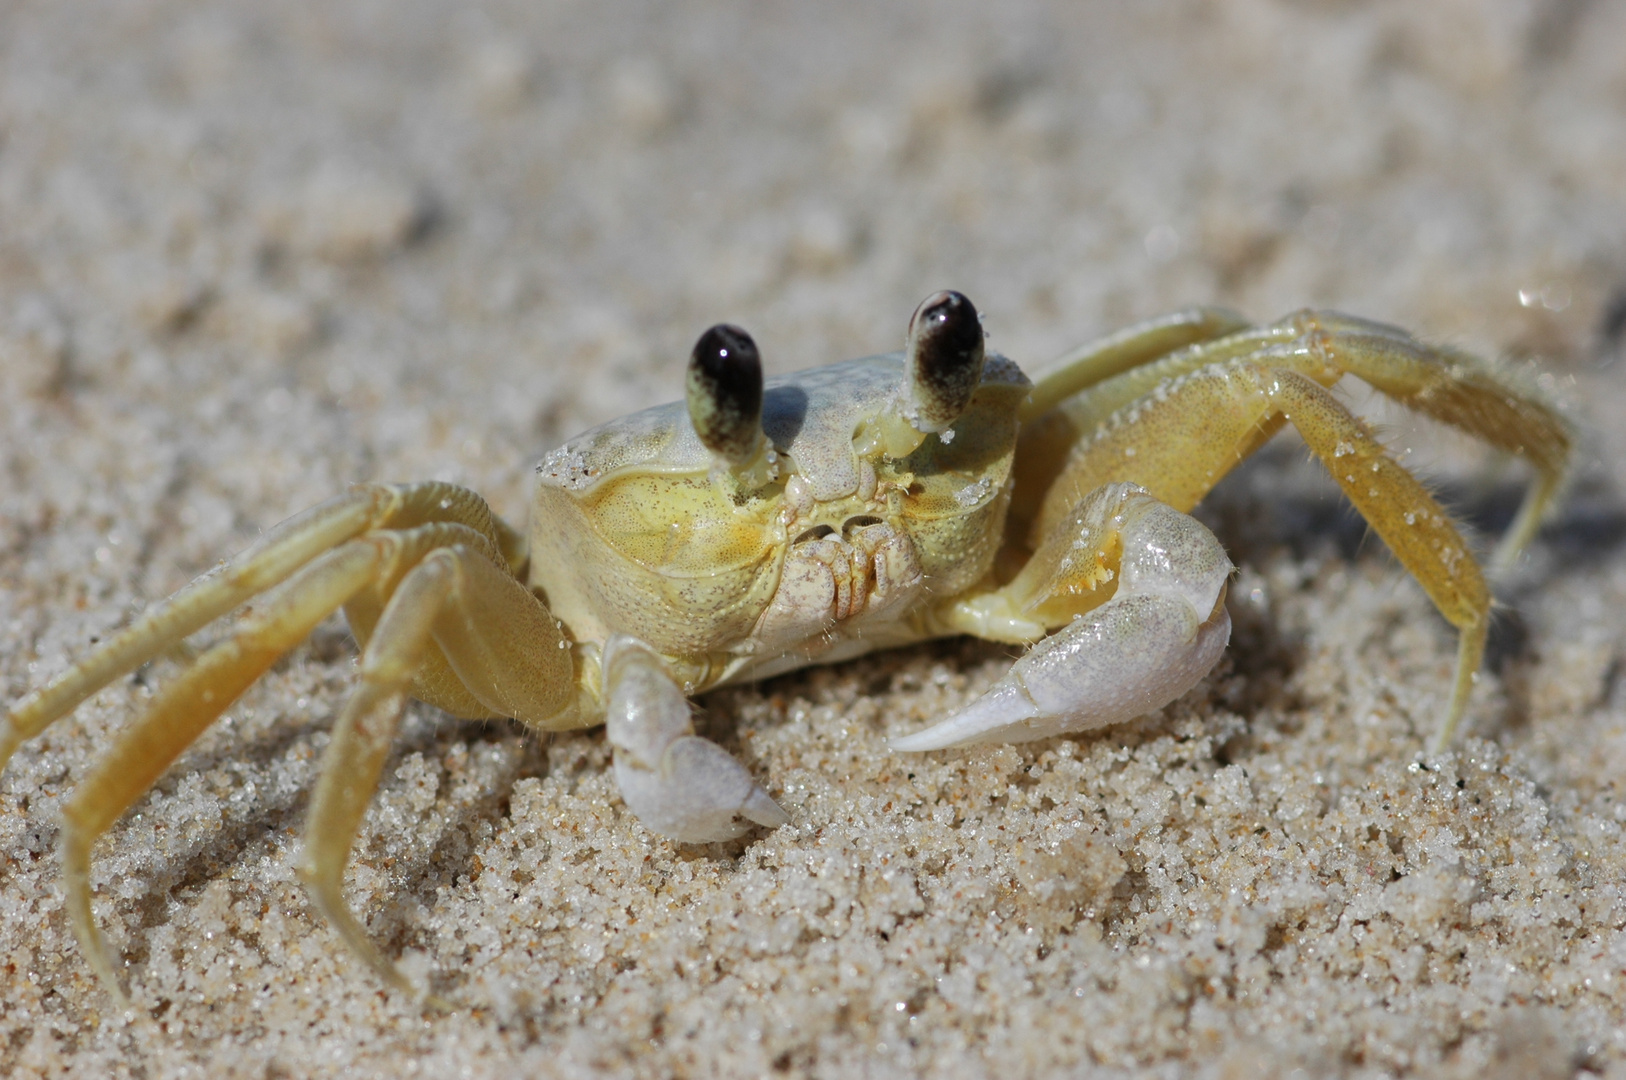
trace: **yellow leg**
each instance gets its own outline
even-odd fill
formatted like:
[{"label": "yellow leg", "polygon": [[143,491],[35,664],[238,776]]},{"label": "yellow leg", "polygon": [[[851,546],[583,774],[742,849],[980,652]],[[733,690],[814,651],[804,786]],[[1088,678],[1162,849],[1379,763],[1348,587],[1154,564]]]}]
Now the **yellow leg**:
[{"label": "yellow leg", "polygon": [[[1020,524],[1039,517],[1039,532],[1068,510],[1079,491],[1054,487],[1067,454],[1093,454],[1090,445],[1097,432],[1141,412],[1143,401],[1206,367],[1240,361],[1297,372],[1328,388],[1350,373],[1404,406],[1451,425],[1502,450],[1528,458],[1538,475],[1491,562],[1497,571],[1509,565],[1531,538],[1561,489],[1573,445],[1569,425],[1539,394],[1474,358],[1451,349],[1424,345],[1401,329],[1330,312],[1302,311],[1268,326],[1250,328],[1124,365],[1112,375],[1086,383],[1087,389],[1049,411],[1023,432],[1013,516]],[[1239,462],[1276,432],[1280,417],[1259,427],[1248,442],[1236,448]],[[1094,376],[1105,370],[1093,356],[1081,354],[1076,362]],[[1056,371],[1049,379],[1058,386],[1070,383],[1067,371]]]},{"label": "yellow leg", "polygon": [[19,745],[65,715],[115,679],[160,655],[203,627],[284,580],[318,556],[372,529],[405,528],[432,521],[465,523],[487,538],[518,575],[524,570],[525,539],[494,515],[476,493],[448,484],[431,482],[411,485],[363,485],[280,523],[250,548],[158,604],[48,684],[24,697],[0,721],[0,770]]},{"label": "yellow leg", "polygon": [[410,994],[417,991],[409,979],[378,949],[342,898],[342,875],[366,809],[374,794],[409,688],[426,649],[430,647],[434,620],[454,584],[455,564],[448,552],[437,551],[407,573],[385,610],[361,659],[358,684],[334,728],[308,817],[301,873],[311,894],[346,944],[386,983]]},{"label": "yellow leg", "polygon": [[454,589],[435,625],[435,641],[461,683],[495,716],[510,717],[539,730],[557,731],[589,726],[603,721],[593,702],[580,702],[574,657],[563,627],[544,604],[519,580],[459,548]]},{"label": "yellow leg", "polygon": [[312,559],[367,530],[380,515],[386,492],[373,488],[332,499],[281,524],[241,555],[197,580],[154,607],[50,683],[24,697],[8,713],[0,727],[0,769],[19,745],[68,713],[113,680],[140,666],[261,592],[275,586]]},{"label": "yellow leg", "polygon": [[419,991],[373,943],[342,897],[342,878],[360,825],[377,785],[403,706],[426,661],[437,646],[465,686],[494,714],[515,717],[534,727],[555,730],[581,725],[573,658],[558,623],[524,585],[480,551],[464,544],[437,548],[404,575],[373,627],[360,663],[359,684],[336,724],[307,820],[302,874],[310,891],[347,945],[386,983],[411,994]]},{"label": "yellow leg", "polygon": [[1134,325],[1057,359],[1034,376],[1034,386],[1020,414],[1020,441],[1013,465],[1016,484],[1008,515],[1016,535],[1023,535],[1070,450],[1084,438],[1112,411],[1103,398],[1104,413],[1087,404],[1098,399],[1106,386],[1124,388],[1126,402],[1153,388],[1157,380],[1147,381],[1137,372],[1165,370],[1169,359],[1189,355],[1205,343],[1232,339],[1249,327],[1239,315],[1217,308],[1195,308]]},{"label": "yellow leg", "polygon": [[1231,335],[1249,328],[1249,323],[1239,315],[1219,308],[1197,307],[1139,323],[1076,350],[1047,365],[1034,376],[1034,387],[1019,417],[1024,424],[1071,397],[1110,378],[1139,367],[1191,345]]},{"label": "yellow leg", "polygon": [[74,792],[63,812],[61,846],[69,914],[78,938],[94,970],[121,1003],[126,1003],[115,969],[93,920],[89,876],[90,854],[95,841],[231,703],[279,657],[305,637],[351,595],[372,582],[390,556],[389,544],[373,541],[354,541],[320,557],[266,597],[228,639],[213,647],[162,690],[141,718],[121,732],[115,745]]},{"label": "yellow leg", "polygon": [[1471,551],[1444,510],[1409,472],[1389,458],[1360,422],[1322,384],[1294,371],[1239,361],[1202,368],[1177,380],[1165,392],[1134,405],[1132,424],[1121,414],[1078,449],[1051,489],[1036,527],[1046,535],[1068,516],[1083,496],[1108,483],[1126,481],[1139,484],[1180,511],[1189,509],[1258,442],[1260,432],[1286,421],[1291,422],[1353,503],[1461,635],[1462,641],[1452,699],[1434,742],[1436,749],[1447,743],[1461,714],[1481,659],[1489,622],[1490,594]]},{"label": "yellow leg", "polygon": [[1358,377],[1400,404],[1453,426],[1504,451],[1526,457],[1538,473],[1518,513],[1491,558],[1493,573],[1507,568],[1531,539],[1562,487],[1574,443],[1567,421],[1529,389],[1514,385],[1509,378],[1471,356],[1446,348],[1424,346],[1399,329],[1335,314],[1306,312],[1295,318],[1317,335],[1332,364]]},{"label": "yellow leg", "polygon": [[417,483],[385,486],[397,498],[387,516],[376,523],[373,528],[405,529],[424,524],[441,523],[466,525],[488,540],[515,576],[523,579],[528,542],[524,534],[493,513],[483,497],[470,489],[449,483],[430,481]]},{"label": "yellow leg", "polygon": [[[439,669],[469,672],[470,685],[456,687],[484,715],[518,715],[530,721],[576,717],[573,663],[556,621],[516,577],[526,566],[525,538],[493,515],[478,494],[451,485],[429,483],[408,485],[364,485],[277,526],[255,546],[157,606],[47,686],[21,701],[0,724],[0,767],[22,741],[66,714],[99,689],[251,599],[260,599],[229,634],[171,680],[78,787],[64,810],[62,846],[69,917],[93,967],[115,996],[124,1001],[113,964],[94,925],[88,876],[93,843],[231,703],[284,653],[341,606],[358,613],[357,634],[364,639],[405,574],[431,551],[455,548],[459,581],[475,582],[464,591],[492,611],[457,609],[464,625],[496,612],[490,629],[471,645],[467,625],[436,628],[448,641],[444,651],[428,650]],[[359,707],[370,716],[377,713],[376,693]],[[512,633],[529,644],[513,646],[499,636]],[[407,610],[438,610],[409,604]]]}]

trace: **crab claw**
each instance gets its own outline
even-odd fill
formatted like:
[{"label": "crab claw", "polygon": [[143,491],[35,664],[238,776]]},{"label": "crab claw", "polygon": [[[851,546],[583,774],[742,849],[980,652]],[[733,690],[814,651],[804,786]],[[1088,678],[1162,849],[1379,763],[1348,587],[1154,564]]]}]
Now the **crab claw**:
[{"label": "crab claw", "polygon": [[1101,488],[1046,544],[1066,543],[1068,537],[1092,535],[1099,545],[1110,528],[1121,548],[1113,597],[1099,606],[1076,616],[1018,660],[1001,680],[968,706],[927,730],[889,741],[895,751],[924,751],[994,742],[1022,742],[1124,722],[1167,705],[1201,680],[1221,657],[1232,625],[1225,604],[1228,578],[1234,569],[1214,535],[1197,520],[1156,500],[1137,487],[1125,484]]},{"label": "crab claw", "polygon": [[688,701],[653,651],[633,638],[615,634],[604,646],[603,663],[607,693],[607,736],[614,749],[614,772],[624,801],[647,829],[680,842],[703,843],[732,839],[749,830],[751,822],[772,828],[787,824],[790,816],[769,797],[743,765],[714,743],[695,735]]},{"label": "crab claw", "polygon": [[970,705],[923,732],[890,740],[893,750],[913,752],[990,743],[1022,742],[1124,722],[1162,707],[1195,685],[1216,663],[1228,642],[1231,625],[1222,597],[1214,612],[1205,622],[1182,600],[1157,596],[1136,596],[1115,600],[1042,641],[1014,664],[1004,677]]},{"label": "crab claw", "polygon": [[918,431],[930,434],[947,429],[966,410],[980,381],[985,357],[984,335],[978,311],[969,299],[957,291],[943,290],[925,299],[911,317],[906,348],[908,365],[910,418]]}]

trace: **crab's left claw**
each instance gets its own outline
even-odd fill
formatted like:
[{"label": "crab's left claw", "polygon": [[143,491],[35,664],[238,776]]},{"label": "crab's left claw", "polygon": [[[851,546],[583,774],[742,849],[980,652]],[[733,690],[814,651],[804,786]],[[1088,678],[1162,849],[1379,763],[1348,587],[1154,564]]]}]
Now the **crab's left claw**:
[{"label": "crab's left claw", "polygon": [[1222,602],[1205,622],[1183,601],[1160,597],[1132,597],[1114,601],[1040,642],[997,683],[967,707],[923,732],[890,740],[893,750],[923,751],[997,742],[1022,742],[1124,722],[1162,707],[1192,687],[1211,669],[1225,648],[1232,624]]},{"label": "crab's left claw", "polygon": [[1094,492],[1054,531],[1006,595],[994,594],[986,610],[1009,604],[1015,613],[1027,614],[1061,602],[1096,581],[1115,587],[1109,600],[1076,616],[1018,660],[1005,676],[972,704],[923,732],[890,740],[896,751],[923,751],[995,742],[1020,742],[1120,723],[1162,707],[1194,686],[1216,664],[1228,641],[1231,623],[1224,601],[1232,565],[1212,533],[1193,518],[1158,501],[1133,484],[1113,484]]},{"label": "crab's left claw", "polygon": [[605,645],[603,661],[607,701],[607,736],[614,749],[614,771],[623,799],[647,829],[680,842],[705,843],[736,838],[755,824],[776,828],[789,822],[789,815],[768,796],[743,765],[716,744],[695,734],[688,701],[654,652],[633,638],[616,634]]}]

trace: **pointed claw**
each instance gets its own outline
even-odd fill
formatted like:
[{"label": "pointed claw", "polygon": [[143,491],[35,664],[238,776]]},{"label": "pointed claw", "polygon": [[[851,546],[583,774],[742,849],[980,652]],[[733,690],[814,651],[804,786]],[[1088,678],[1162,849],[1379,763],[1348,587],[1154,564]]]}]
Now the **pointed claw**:
[{"label": "pointed claw", "polygon": [[1018,678],[1009,674],[969,705],[929,728],[914,734],[888,739],[891,750],[903,752],[922,752],[974,744],[979,741],[1026,741],[1019,736],[1007,737],[1005,733],[1022,731],[1024,726],[1041,719],[1039,710]]},{"label": "pointed claw", "polygon": [[925,731],[889,741],[894,750],[924,751],[994,742],[1022,742],[1120,723],[1160,708],[1184,694],[1214,666],[1227,645],[1231,625],[1222,595],[1206,623],[1182,600],[1161,596],[1138,595],[1116,599],[1043,640],[986,693],[964,709]]},{"label": "pointed claw", "polygon": [[615,748],[614,770],[623,799],[645,827],[658,834],[685,843],[705,843],[736,838],[752,827],[740,818],[771,828],[786,824],[790,817],[765,792],[742,764],[714,743],[694,734],[689,703],[653,651],[631,638],[616,635],[605,645],[604,660],[608,695],[606,722],[608,739]]},{"label": "pointed claw", "polygon": [[774,828],[789,822],[789,815],[773,801],[739,762],[717,745],[699,736],[689,735],[677,739],[666,750],[657,769],[644,768],[629,759],[630,755],[617,751],[614,764],[616,778],[624,800],[645,827],[658,834],[684,843],[706,843],[737,838],[756,824]]},{"label": "pointed claw", "polygon": [[90,877],[90,860],[91,840],[70,816],[64,820],[61,842],[61,857],[66,889],[66,906],[70,921],[80,946],[90,966],[113,999],[117,1009],[122,1012],[132,1012],[133,1005],[118,976],[114,960],[94,918]]}]

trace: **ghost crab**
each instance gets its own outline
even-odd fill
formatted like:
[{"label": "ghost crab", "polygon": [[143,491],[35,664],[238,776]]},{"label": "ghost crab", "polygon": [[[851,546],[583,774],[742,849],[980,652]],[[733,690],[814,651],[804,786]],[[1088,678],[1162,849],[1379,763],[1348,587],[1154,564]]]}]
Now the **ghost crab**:
[{"label": "ghost crab", "polygon": [[98,690],[252,600],[232,630],[168,682],[69,799],[61,838],[70,919],[93,967],[115,996],[123,993],[92,917],[89,865],[92,844],[256,678],[340,607],[361,646],[358,685],[337,721],[310,810],[301,870],[313,895],[348,945],[388,984],[412,986],[370,940],[341,897],[343,871],[408,696],[462,717],[509,717],[547,731],[605,724],[624,801],[650,830],[683,841],[714,841],[789,819],[740,763],[692,730],[689,694],[927,638],[961,633],[1032,647],[993,688],[951,717],[890,744],[902,752],[1026,740],[1116,723],[1161,707],[1201,680],[1227,645],[1229,561],[1212,533],[1186,513],[1231,468],[1290,422],[1460,635],[1456,678],[1433,745],[1447,745],[1482,657],[1491,599],[1476,559],[1448,516],[1328,390],[1347,372],[1410,407],[1531,460],[1537,477],[1496,558],[1505,564],[1531,537],[1564,476],[1571,437],[1556,411],[1485,366],[1381,324],[1309,310],[1261,327],[1219,310],[1199,308],[1136,326],[1060,359],[1031,382],[1011,360],[985,351],[980,317],[965,296],[945,291],[925,300],[911,320],[906,350],[764,381],[754,342],[726,324],[701,336],[688,368],[686,401],[641,412],[580,435],[542,461],[529,537],[498,519],[475,492],[443,483],[363,484],[276,527],[251,548],[157,606],[10,711],[0,729],[0,760]]}]

